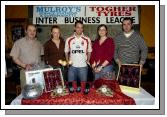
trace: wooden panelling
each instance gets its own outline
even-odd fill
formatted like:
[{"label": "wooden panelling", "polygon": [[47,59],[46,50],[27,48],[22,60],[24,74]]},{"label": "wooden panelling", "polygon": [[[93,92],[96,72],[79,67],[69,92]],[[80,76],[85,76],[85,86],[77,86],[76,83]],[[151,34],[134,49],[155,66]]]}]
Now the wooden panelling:
[{"label": "wooden panelling", "polygon": [[[141,7],[141,11],[140,26],[140,31],[144,37],[146,44],[150,47],[155,47],[155,7],[152,5],[142,5]],[[158,15],[157,17],[159,17]]]},{"label": "wooden panelling", "polygon": [[5,8],[5,17],[6,19],[13,18],[18,18],[16,19],[21,18],[28,18],[28,6],[26,5],[6,5]]}]

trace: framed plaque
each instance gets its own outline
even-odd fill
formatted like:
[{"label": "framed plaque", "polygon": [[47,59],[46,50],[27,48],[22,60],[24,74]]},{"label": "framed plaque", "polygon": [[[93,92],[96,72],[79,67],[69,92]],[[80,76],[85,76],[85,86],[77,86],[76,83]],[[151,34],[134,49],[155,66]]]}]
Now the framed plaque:
[{"label": "framed plaque", "polygon": [[44,90],[45,84],[43,73],[45,71],[53,70],[53,68],[49,67],[51,68],[46,68],[38,70],[25,71],[26,79],[26,84],[33,84],[33,80],[35,80],[35,83],[39,83],[42,87]]},{"label": "framed plaque", "polygon": [[119,67],[119,71],[118,74],[117,79],[119,83],[121,90],[126,92],[135,93],[139,93],[140,91],[141,74],[141,66],[138,64],[122,64],[120,68]]},{"label": "framed plaque", "polygon": [[60,68],[56,68],[58,69],[55,69],[48,71],[43,72],[44,76],[45,86],[45,92],[49,92],[53,91],[56,87],[56,86],[60,86],[64,87],[64,82],[61,69]]}]

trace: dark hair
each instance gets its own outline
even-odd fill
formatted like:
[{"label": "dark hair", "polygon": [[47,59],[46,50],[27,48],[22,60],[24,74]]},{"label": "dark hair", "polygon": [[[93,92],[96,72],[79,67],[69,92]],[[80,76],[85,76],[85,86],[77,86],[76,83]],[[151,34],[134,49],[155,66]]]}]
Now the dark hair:
[{"label": "dark hair", "polygon": [[122,23],[126,20],[132,21],[131,22],[132,25],[133,23],[133,19],[130,17],[125,17],[122,22]]},{"label": "dark hair", "polygon": [[102,24],[98,26],[97,29],[97,39],[100,39],[100,37],[99,33],[98,33],[101,27],[105,27],[106,31],[107,31],[106,36],[108,33],[108,29],[106,25],[104,24]]},{"label": "dark hair", "polygon": [[79,20],[78,19],[75,23],[75,28],[78,23],[83,25],[83,22]]},{"label": "dark hair", "polygon": [[56,28],[60,30],[60,27],[57,25],[55,25],[51,27],[51,33],[53,29]]},{"label": "dark hair", "polygon": [[37,30],[37,26],[33,24],[27,24],[25,29],[26,29],[27,32],[28,27],[31,26],[35,27]]},{"label": "dark hair", "polygon": [[[60,30],[60,27],[57,25],[53,25],[51,28],[51,33],[53,29],[55,28]],[[53,38],[53,35],[51,34],[51,38]],[[60,38],[60,37],[59,36],[59,38]]]},{"label": "dark hair", "polygon": [[123,27],[123,23],[125,20],[129,20],[130,21],[132,25],[131,29],[133,29],[134,28],[133,23],[133,19],[130,17],[125,17],[122,22],[122,30],[124,31]]}]

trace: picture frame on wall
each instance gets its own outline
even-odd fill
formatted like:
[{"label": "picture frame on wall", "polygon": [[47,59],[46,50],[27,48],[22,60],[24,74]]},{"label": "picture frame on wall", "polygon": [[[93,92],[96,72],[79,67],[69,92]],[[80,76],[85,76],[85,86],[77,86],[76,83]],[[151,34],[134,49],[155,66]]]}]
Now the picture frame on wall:
[{"label": "picture frame on wall", "polygon": [[141,66],[138,64],[122,64],[120,68],[119,69],[117,79],[118,82],[122,91],[127,92],[134,93],[138,93],[140,92],[141,76]]}]

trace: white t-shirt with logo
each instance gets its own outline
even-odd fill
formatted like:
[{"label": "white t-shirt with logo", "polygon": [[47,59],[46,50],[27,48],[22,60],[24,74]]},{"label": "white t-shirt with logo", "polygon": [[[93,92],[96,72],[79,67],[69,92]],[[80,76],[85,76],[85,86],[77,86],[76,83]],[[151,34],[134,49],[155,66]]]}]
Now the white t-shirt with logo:
[{"label": "white t-shirt with logo", "polygon": [[74,35],[68,38],[67,39],[65,45],[65,53],[69,53],[68,52],[70,53],[70,58],[69,58],[72,62],[72,66],[77,67],[86,67],[87,65],[86,60],[87,62],[87,54],[88,52],[92,52],[92,49],[91,42],[90,38],[85,36],[82,33],[81,37],[77,38],[75,35],[74,33]]}]

